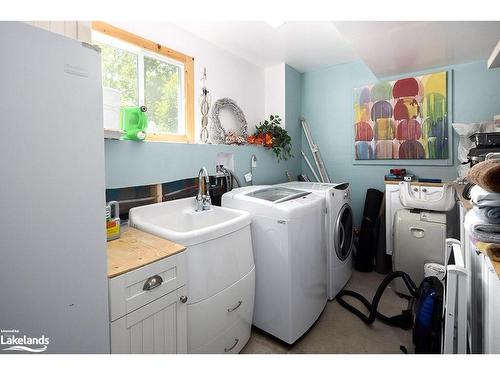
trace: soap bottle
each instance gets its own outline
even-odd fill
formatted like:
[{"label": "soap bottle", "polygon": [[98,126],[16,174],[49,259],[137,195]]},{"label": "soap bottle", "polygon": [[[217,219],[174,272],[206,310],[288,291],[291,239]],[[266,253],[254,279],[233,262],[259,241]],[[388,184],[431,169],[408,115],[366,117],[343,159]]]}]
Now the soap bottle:
[{"label": "soap bottle", "polygon": [[111,241],[120,237],[120,228],[119,207],[119,203],[116,201],[109,201],[106,207],[106,223],[107,241]]}]

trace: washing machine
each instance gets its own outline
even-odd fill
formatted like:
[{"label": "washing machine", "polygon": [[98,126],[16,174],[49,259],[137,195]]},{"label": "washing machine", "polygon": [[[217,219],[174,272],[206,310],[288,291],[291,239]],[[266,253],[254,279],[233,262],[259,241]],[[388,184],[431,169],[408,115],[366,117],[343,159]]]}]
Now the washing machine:
[{"label": "washing machine", "polygon": [[321,196],[308,192],[281,186],[250,186],[236,189],[224,194],[222,198],[222,206],[244,210],[251,214],[251,229],[256,277],[253,325],[265,331],[291,345],[308,330],[321,314],[327,302],[326,289],[326,254],[324,240],[324,213],[325,201]]},{"label": "washing machine", "polygon": [[290,182],[278,185],[294,189],[311,192],[325,198],[326,206],[325,229],[327,252],[327,296],[330,301],[342,290],[349,280],[352,274],[353,264],[353,257],[352,253],[353,243],[353,216],[351,204],[351,190],[348,183],[325,183],[303,182]]}]

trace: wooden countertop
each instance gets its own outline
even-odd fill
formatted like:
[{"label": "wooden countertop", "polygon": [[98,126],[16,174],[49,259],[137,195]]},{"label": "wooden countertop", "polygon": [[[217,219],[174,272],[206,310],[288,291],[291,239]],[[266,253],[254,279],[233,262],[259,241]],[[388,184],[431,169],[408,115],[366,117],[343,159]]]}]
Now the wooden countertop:
[{"label": "wooden countertop", "polygon": [[[435,183],[427,182],[412,181],[411,183],[410,181],[410,185],[415,186],[426,186],[441,187],[448,182]],[[404,181],[390,181],[384,180],[384,183],[387,184],[392,185],[396,185]]]},{"label": "wooden countertop", "polygon": [[126,228],[121,234],[121,238],[107,242],[108,274],[108,279],[138,268],[156,261],[178,253],[184,251],[186,247],[139,230],[134,228]]},{"label": "wooden countertop", "polygon": [[462,204],[466,212],[467,212],[472,209],[472,205],[471,201],[464,198],[462,194],[464,189],[465,185],[456,183],[453,183],[453,185],[455,189],[457,197]]},{"label": "wooden countertop", "polygon": [[500,280],[500,262],[495,261],[490,258],[489,258],[491,263],[497,274]]},{"label": "wooden countertop", "polygon": [[486,251],[482,248],[476,246],[475,249],[479,250],[480,252],[484,254],[485,257],[489,258],[490,261],[496,273],[500,280],[500,262],[493,260]]}]

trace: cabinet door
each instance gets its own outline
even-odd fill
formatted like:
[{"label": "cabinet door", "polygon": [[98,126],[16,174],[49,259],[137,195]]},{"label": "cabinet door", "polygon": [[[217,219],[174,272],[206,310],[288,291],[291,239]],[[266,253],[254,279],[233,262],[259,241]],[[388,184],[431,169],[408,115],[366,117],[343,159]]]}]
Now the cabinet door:
[{"label": "cabinet door", "polygon": [[187,310],[186,303],[181,303],[181,296],[185,296],[186,287],[184,286],[134,311],[111,323],[111,353],[130,354],[146,354],[159,353],[164,354],[187,353]]},{"label": "cabinet door", "polygon": [[484,255],[476,249],[472,243],[470,246],[471,252],[470,257],[471,261],[470,280],[470,291],[471,295],[470,306],[470,320],[469,320],[471,340],[471,352],[474,354],[479,354],[483,353],[484,347],[484,311],[483,313],[484,299]]},{"label": "cabinet door", "polygon": [[484,264],[485,266],[485,272],[483,280],[484,286],[484,327],[484,353],[489,354],[500,354],[500,327],[498,323],[498,312],[500,308],[500,281],[498,276],[489,259],[485,258]]},{"label": "cabinet door", "polygon": [[386,253],[390,255],[392,254],[393,242],[393,228],[394,218],[395,212],[403,207],[400,200],[399,195],[399,185],[386,184],[386,194],[385,198],[386,206]]}]

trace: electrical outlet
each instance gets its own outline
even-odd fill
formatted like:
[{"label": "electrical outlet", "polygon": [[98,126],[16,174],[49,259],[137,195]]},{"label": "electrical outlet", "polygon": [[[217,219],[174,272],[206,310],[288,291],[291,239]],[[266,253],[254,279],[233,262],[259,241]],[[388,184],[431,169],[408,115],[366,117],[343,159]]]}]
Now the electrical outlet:
[{"label": "electrical outlet", "polygon": [[252,173],[248,173],[244,175],[245,180],[247,183],[252,181]]},{"label": "electrical outlet", "polygon": [[252,168],[258,167],[257,166],[257,162],[256,158],[252,158],[251,164]]}]

